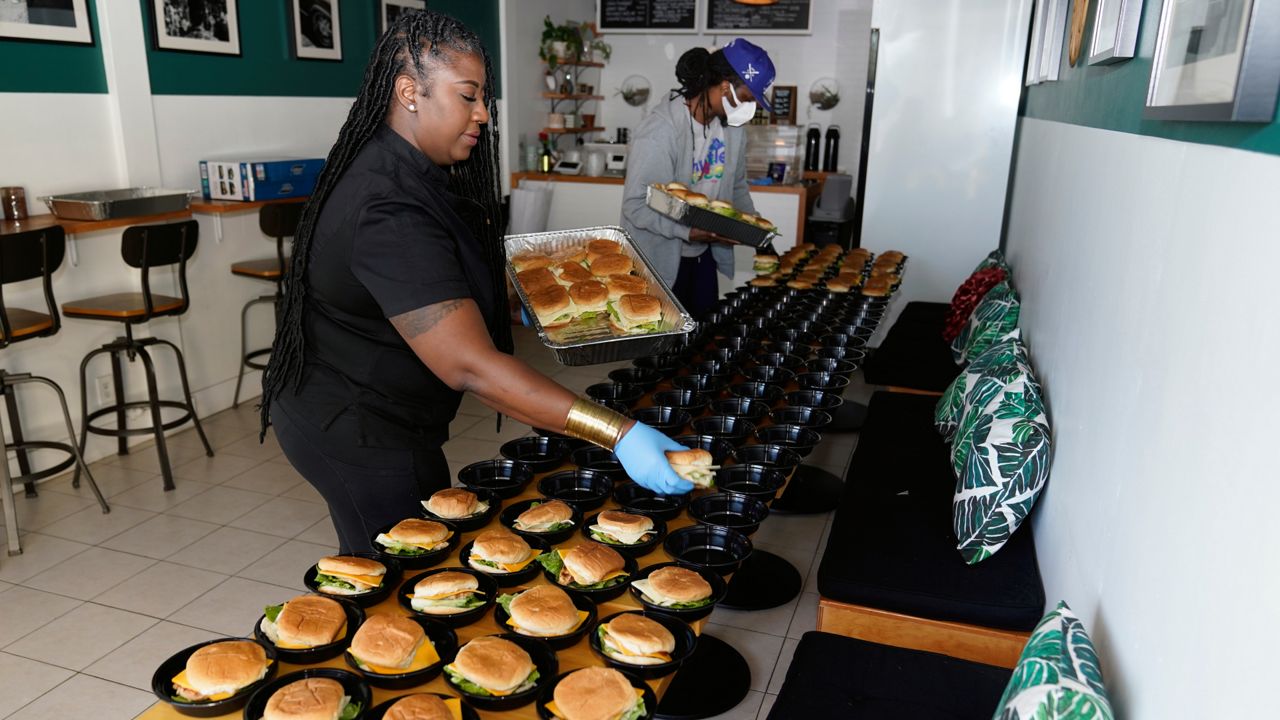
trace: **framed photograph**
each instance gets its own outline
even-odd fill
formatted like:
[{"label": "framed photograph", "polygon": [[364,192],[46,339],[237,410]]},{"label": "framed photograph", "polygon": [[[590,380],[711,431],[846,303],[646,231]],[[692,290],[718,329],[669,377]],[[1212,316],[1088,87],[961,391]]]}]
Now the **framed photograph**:
[{"label": "framed photograph", "polygon": [[291,44],[294,57],[300,59],[342,61],[341,25],[338,4],[338,0],[285,0],[288,8],[292,40]]},{"label": "framed photograph", "polygon": [[1116,63],[1133,57],[1143,8],[1143,0],[1097,0],[1097,5],[1094,12],[1093,35],[1090,45],[1088,61],[1088,65],[1100,65]]},{"label": "framed photograph", "polygon": [[426,10],[426,0],[378,0],[378,22],[375,26],[380,37],[393,24],[400,15],[406,12],[417,10]]},{"label": "framed photograph", "polygon": [[13,39],[89,45],[94,44],[90,20],[85,0],[0,0],[0,39]]},{"label": "framed photograph", "polygon": [[1047,7],[1052,0],[1037,0],[1034,5],[1031,31],[1029,41],[1029,48],[1024,83],[1025,87],[1040,84],[1039,66],[1041,49],[1045,32],[1045,17],[1047,13]]},{"label": "framed photograph", "polygon": [[1025,84],[1029,86],[1045,82],[1058,80],[1063,52],[1066,23],[1072,0],[1039,0],[1036,4],[1032,32],[1032,43],[1028,61],[1027,74]]},{"label": "framed photograph", "polygon": [[782,86],[774,85],[772,89],[771,98],[772,114],[771,123],[777,125],[794,125],[796,120],[796,104],[797,86]]},{"label": "framed photograph", "polygon": [[1148,118],[1166,120],[1269,122],[1273,119],[1280,81],[1280,0],[1164,0],[1144,115]]},{"label": "framed photograph", "polygon": [[148,0],[150,5],[154,44],[156,49],[237,56],[241,54],[238,23],[237,0]]}]

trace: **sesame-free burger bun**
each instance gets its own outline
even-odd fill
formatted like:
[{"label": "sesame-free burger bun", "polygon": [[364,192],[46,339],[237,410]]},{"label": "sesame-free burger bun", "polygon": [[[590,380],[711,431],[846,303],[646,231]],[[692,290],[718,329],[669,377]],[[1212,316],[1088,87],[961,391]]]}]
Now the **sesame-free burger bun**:
[{"label": "sesame-free burger bun", "polygon": [[567,285],[571,285],[575,283],[593,280],[595,276],[579,262],[565,262],[553,267],[552,270],[557,277],[559,284]]},{"label": "sesame-free burger bun", "polygon": [[456,571],[447,571],[434,574],[420,580],[414,587],[414,595],[425,597],[438,597],[466,591],[479,591],[479,583],[477,578],[468,573]]},{"label": "sesame-free burger bun", "polygon": [[552,262],[551,258],[544,254],[532,252],[526,252],[512,256],[511,261],[517,272],[527,270],[532,268],[545,267],[549,266]]},{"label": "sesame-free burger bun", "polygon": [[[571,318],[573,311],[573,305],[567,289],[561,285],[551,286],[528,295],[528,300],[530,307],[544,328],[567,324]],[[558,318],[568,315],[562,319]]]},{"label": "sesame-free burger bun", "polygon": [[535,668],[533,661],[524,649],[509,640],[492,636],[482,636],[471,640],[459,650],[453,664],[454,670],[470,681],[487,689],[505,691],[518,687]]},{"label": "sesame-free burger bun", "polygon": [[608,300],[608,290],[606,285],[594,279],[582,282],[577,282],[570,286],[568,291],[571,300],[579,312],[596,311],[603,310]]},{"label": "sesame-free burger bun", "polygon": [[618,314],[618,319],[612,322],[625,332],[641,324],[662,321],[662,308],[661,303],[655,296],[644,294],[626,294],[617,299],[614,303],[614,308]]},{"label": "sesame-free burger bun", "polygon": [[186,663],[186,679],[194,689],[207,696],[228,692],[233,692],[262,678],[269,664],[264,649],[258,643],[250,641],[228,641],[205,645],[190,655]]},{"label": "sesame-free burger bun", "polygon": [[399,522],[385,533],[395,540],[402,542],[429,546],[440,542],[446,539],[450,532],[449,528],[441,523],[430,520],[414,518],[409,518]]},{"label": "sesame-free burger bun", "polygon": [[597,516],[596,523],[610,531],[615,530],[633,534],[646,532],[653,529],[653,520],[647,516],[614,510],[607,510],[602,512]]},{"label": "sesame-free burger bun", "polygon": [[573,510],[568,504],[560,500],[550,500],[539,504],[524,511],[516,518],[516,522],[523,531],[531,528],[548,527],[558,523],[571,521],[573,514]]},{"label": "sesame-free burger bun", "polygon": [[578,625],[578,611],[571,598],[565,591],[554,585],[543,585],[533,587],[518,594],[510,603],[510,616],[520,627],[533,633],[544,636],[562,635],[569,632]]},{"label": "sesame-free burger bun", "polygon": [[690,205],[702,208],[708,208],[711,202],[707,196],[701,193],[693,192],[689,192],[683,199]]},{"label": "sesame-free burger bun", "polygon": [[540,267],[522,271],[517,273],[516,278],[526,294],[531,294],[540,290],[557,285],[558,283],[555,275],[547,267]]},{"label": "sesame-free burger bun", "polygon": [[435,492],[426,502],[426,508],[432,513],[445,519],[466,517],[475,513],[478,497],[472,492],[459,488],[448,488]]},{"label": "sesame-free burger bun", "polygon": [[697,572],[689,569],[677,566],[668,566],[657,570],[649,574],[647,578],[649,587],[665,598],[678,602],[696,602],[711,596],[713,587]]},{"label": "sesame-free burger bun", "polygon": [[317,569],[323,573],[337,572],[349,575],[363,575],[376,576],[385,575],[386,567],[378,561],[362,557],[343,555],[337,556],[328,556],[321,558],[317,564]]},{"label": "sesame-free burger bun", "polygon": [[330,598],[309,594],[296,597],[288,601],[277,616],[275,623],[277,635],[281,642],[308,647],[314,647],[334,642],[346,618],[346,613],[339,602]]},{"label": "sesame-free burger bun", "polygon": [[342,700],[346,693],[341,683],[330,678],[307,678],[286,685],[275,691],[268,700],[264,711],[263,720],[334,720],[341,710]]},{"label": "sesame-free burger bun", "polygon": [[632,613],[625,613],[617,616],[606,625],[607,633],[614,642],[636,656],[658,653],[671,653],[675,647],[675,639],[669,630],[661,624],[643,615]]},{"label": "sesame-free burger bun", "polygon": [[383,715],[383,720],[453,720],[453,716],[443,699],[436,695],[425,693],[404,696],[394,703]]},{"label": "sesame-free burger bun", "polygon": [[648,283],[643,279],[635,275],[625,274],[621,275],[609,275],[604,281],[608,289],[609,299],[615,301],[627,294],[646,294],[648,289]]},{"label": "sesame-free burger bun", "polygon": [[611,668],[589,667],[572,672],[563,678],[556,686],[553,693],[553,700],[565,720],[611,720],[620,716],[636,703],[636,694],[627,678],[619,671]]},{"label": "sesame-free burger bun", "polygon": [[562,552],[564,567],[573,577],[576,582],[582,585],[590,585],[601,581],[610,574],[624,569],[625,563],[623,557],[613,549],[594,542],[581,544],[566,552]]},{"label": "sesame-free burger bun", "polygon": [[418,623],[404,616],[389,614],[371,615],[358,629],[352,639],[349,649],[352,655],[364,663],[399,668],[408,667],[418,647],[426,640],[424,629]]},{"label": "sesame-free burger bun", "polygon": [[630,273],[634,266],[632,259],[625,255],[619,253],[599,256],[591,262],[591,273],[597,276],[606,277],[612,275],[625,275]]},{"label": "sesame-free burger bun", "polygon": [[588,262],[594,262],[598,257],[609,254],[616,254],[621,252],[621,245],[617,242],[610,240],[601,238],[597,238],[588,242],[587,247],[587,252]]},{"label": "sesame-free burger bun", "polygon": [[502,564],[512,564],[521,562],[529,557],[530,549],[529,545],[517,535],[504,529],[494,529],[483,532],[473,540],[472,553],[483,559]]}]

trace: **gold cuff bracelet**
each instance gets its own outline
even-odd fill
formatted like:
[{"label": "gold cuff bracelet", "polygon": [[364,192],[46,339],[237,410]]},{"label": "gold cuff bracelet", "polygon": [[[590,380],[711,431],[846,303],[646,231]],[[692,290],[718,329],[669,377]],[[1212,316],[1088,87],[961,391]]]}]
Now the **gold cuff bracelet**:
[{"label": "gold cuff bracelet", "polygon": [[623,415],[596,403],[579,398],[572,405],[566,419],[565,434],[578,439],[586,440],[609,450],[613,450],[622,435],[628,419]]}]

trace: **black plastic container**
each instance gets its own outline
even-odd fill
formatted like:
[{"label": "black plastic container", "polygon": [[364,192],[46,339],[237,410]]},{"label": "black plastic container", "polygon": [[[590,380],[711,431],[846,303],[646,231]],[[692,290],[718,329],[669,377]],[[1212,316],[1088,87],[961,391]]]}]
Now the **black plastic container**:
[{"label": "black plastic container", "polygon": [[554,473],[543,478],[538,484],[538,491],[545,497],[559,499],[575,507],[581,512],[586,512],[600,507],[609,497],[613,489],[613,481],[608,475],[586,470],[579,469]]},{"label": "black plastic container", "polygon": [[485,526],[501,510],[501,501],[499,497],[490,492],[481,490],[469,490],[480,500],[487,503],[488,507],[484,512],[471,515],[461,518],[443,518],[434,514],[423,505],[423,514],[429,519],[448,523],[460,532],[469,532]]},{"label": "black plastic container", "polygon": [[[659,678],[675,672],[692,653],[696,646],[697,636],[685,620],[665,613],[646,610],[616,613],[600,620],[594,624],[588,636],[590,647],[604,663],[608,666],[638,677],[649,679]],[[639,615],[659,623],[671,633],[675,641],[675,646],[670,654],[671,661],[648,665],[639,665],[626,662],[604,652],[597,629],[622,615]]]},{"label": "black plastic container", "polygon": [[458,479],[466,488],[474,491],[478,489],[490,492],[500,498],[510,498],[520,494],[533,479],[534,471],[530,465],[521,461],[506,459],[499,460],[495,459],[476,462],[466,466],[458,472]]},{"label": "black plastic container", "polygon": [[816,358],[808,361],[805,368],[806,372],[827,372],[846,377],[850,377],[858,368],[857,364],[849,360],[829,358]]},{"label": "black plastic container", "polygon": [[719,394],[731,379],[726,377],[696,374],[675,376],[671,381],[674,388],[678,389],[693,390],[703,393],[706,397],[710,398]]},{"label": "black plastic container", "polygon": [[674,437],[674,441],[688,448],[699,448],[711,452],[714,465],[721,465],[735,458],[735,448],[731,443],[711,435],[688,434]]},{"label": "black plastic container", "polygon": [[754,366],[744,371],[744,375],[750,382],[760,382],[773,385],[784,386],[794,380],[795,372],[784,367],[770,366]]},{"label": "black plastic container", "polygon": [[585,446],[591,446],[590,442],[576,438],[572,438],[561,433],[547,429],[534,427],[533,432],[536,436],[549,437],[564,442],[569,448],[571,452]]},{"label": "black plastic container", "polygon": [[747,337],[724,337],[715,341],[718,348],[728,350],[735,350],[744,351],[749,353],[759,348],[761,344],[759,339]]},{"label": "black plastic container", "polygon": [[804,358],[796,355],[792,355],[775,352],[768,352],[764,353],[757,353],[754,358],[755,364],[762,366],[777,367],[783,367],[794,371],[804,366],[805,362]]},{"label": "black plastic container", "polygon": [[[600,589],[586,589],[560,584],[557,576],[543,566],[542,570],[544,577],[551,583],[563,589],[570,594],[587,598],[596,603],[604,602],[615,599],[625,591],[631,577],[634,577],[638,570],[638,565],[635,558],[623,553],[619,553],[624,561],[624,571],[627,577],[619,582]],[[561,555],[567,552],[572,548],[561,549]]]},{"label": "black plastic container", "polygon": [[816,355],[820,358],[847,359],[854,362],[861,362],[865,357],[865,353],[862,349],[845,346],[843,347],[822,347],[817,349]]},{"label": "black plastic container", "polygon": [[778,445],[791,450],[801,458],[807,457],[821,440],[821,435],[817,430],[799,425],[787,424],[775,424],[757,431],[756,436],[760,443],[767,445]]},{"label": "black plastic container", "polygon": [[712,415],[693,420],[692,425],[697,434],[710,435],[724,440],[737,447],[745,443],[754,431],[754,424],[747,420],[731,416],[719,415]]},{"label": "black plastic container", "polygon": [[[591,526],[598,523],[599,513],[587,517],[581,528],[581,534],[588,539],[611,548],[623,555],[638,558],[648,553],[665,538],[667,531],[666,523],[662,520],[646,515],[653,521],[653,528],[650,532],[651,537],[647,540],[631,545],[608,542],[598,539],[592,535]],[[632,513],[636,515],[641,515],[644,513]]]},{"label": "black plastic container", "polygon": [[639,422],[645,423],[665,434],[671,436],[681,433],[691,420],[691,414],[681,408],[662,406],[652,406],[637,409],[632,412],[632,417]]},{"label": "black plastic container", "polygon": [[636,367],[630,368],[619,368],[609,372],[607,377],[614,383],[639,387],[645,392],[651,391],[662,379],[662,374],[655,370]]},{"label": "black plastic container", "polygon": [[[711,587],[710,603],[694,608],[678,608],[661,605],[653,602],[643,593],[632,584],[630,591],[631,596],[644,606],[646,612],[677,618],[685,622],[692,622],[706,617],[711,614],[717,604],[721,602],[727,593],[727,583],[718,572],[707,568],[691,566],[681,562],[664,562],[642,568],[636,575],[635,580],[646,579],[653,573],[663,568],[677,566],[698,573]],[[707,526],[695,525],[690,528],[699,528]]]},{"label": "black plastic container", "polygon": [[713,377],[730,379],[737,375],[739,369],[737,365],[727,362],[719,360],[704,360],[706,361],[697,362],[690,365],[690,374],[695,375],[708,375]]},{"label": "black plastic container", "polygon": [[669,389],[653,393],[651,397],[655,405],[660,406],[676,407],[686,411],[692,416],[700,413],[707,406],[707,399],[704,394],[696,390],[680,389]]},{"label": "black plastic container", "polygon": [[832,414],[819,409],[803,407],[783,407],[772,411],[771,418],[776,425],[795,425],[820,430],[833,422]]},{"label": "black plastic container", "polygon": [[801,390],[788,393],[782,398],[787,407],[809,407],[823,410],[832,413],[843,404],[844,400],[840,395],[818,390]]},{"label": "black plastic container", "polygon": [[[322,667],[305,669],[280,676],[268,683],[259,687],[244,705],[243,717],[256,720],[265,716],[266,704],[276,691],[288,685],[301,680],[315,678],[324,678],[337,681],[343,686],[344,694],[348,696],[352,704],[359,703],[361,709],[351,720],[365,720],[372,705],[372,692],[369,684],[362,676],[347,670],[336,668]],[[218,714],[224,714],[229,711],[224,709]]]},{"label": "black plastic container", "polygon": [[337,656],[345,649],[353,635],[366,618],[364,610],[357,604],[345,601],[339,596],[325,596],[337,602],[342,608],[346,617],[346,627],[341,637],[331,643],[304,649],[278,648],[262,629],[262,624],[266,614],[260,615],[253,627],[253,637],[262,645],[274,649],[276,658],[282,661],[297,664],[308,664],[322,662]]},{"label": "black plastic container", "polygon": [[785,392],[783,386],[760,382],[744,382],[731,385],[729,389],[731,395],[738,398],[746,398],[763,401],[768,404],[772,404],[778,401]]},{"label": "black plastic container", "polygon": [[635,483],[627,483],[618,486],[613,493],[613,497],[623,511],[647,515],[653,519],[669,520],[678,516],[690,500],[690,494],[674,495],[660,495]]},{"label": "black plastic container", "polygon": [[421,625],[428,639],[432,643],[440,659],[424,668],[410,672],[391,674],[381,674],[361,669],[349,649],[344,653],[344,658],[350,668],[362,675],[371,686],[384,689],[401,690],[429,682],[440,674],[444,666],[453,660],[458,648],[458,639],[456,633],[446,624],[415,615],[409,619]]},{"label": "black plastic container", "polygon": [[736,571],[742,562],[751,554],[752,544],[747,536],[735,530],[717,526],[700,524],[684,527],[669,533],[663,545],[665,552],[679,564],[696,569],[705,569],[723,576]]},{"label": "black plastic container", "polygon": [[790,447],[770,443],[753,445],[738,449],[738,461],[743,464],[760,464],[776,468],[788,475],[800,464],[802,456]]},{"label": "black plastic container", "polygon": [[[565,650],[575,645],[590,632],[594,629],[597,618],[597,611],[595,603],[588,598],[572,593],[567,593],[576,608],[580,611],[588,613],[587,617],[569,633],[553,636],[525,635],[517,630],[511,630],[515,634],[535,638],[545,643],[554,650]],[[505,629],[509,627],[508,622],[510,616],[501,604],[495,603],[494,608],[494,620],[498,627]]]},{"label": "black plastic container", "polygon": [[813,349],[810,345],[789,341],[779,341],[769,345],[772,350],[788,355],[793,355],[805,359],[812,355]]},{"label": "black plastic container", "polygon": [[240,689],[228,697],[220,700],[201,702],[183,702],[172,700],[176,693],[171,679],[185,670],[188,658],[200,648],[217,643],[242,640],[242,638],[219,638],[190,646],[176,653],[160,664],[153,674],[151,688],[156,697],[167,703],[177,712],[192,717],[215,717],[234,712],[246,706],[257,690],[271,683],[279,671],[279,663],[275,646],[269,642],[257,641],[263,648],[269,663],[266,674],[263,678]]},{"label": "black plastic container", "polygon": [[557,675],[559,667],[555,651],[548,645],[540,640],[523,636],[515,633],[507,633],[496,636],[521,646],[531,658],[539,674],[539,678],[532,688],[523,692],[500,696],[471,694],[455,684],[446,672],[444,679],[450,690],[463,698],[467,704],[474,706],[479,712],[498,712],[518,708],[533,702],[544,688],[550,685]]},{"label": "black plastic container", "polygon": [[402,575],[401,567],[398,561],[390,559],[375,553],[354,552],[342,554],[342,556],[354,556],[374,560],[383,564],[386,569],[382,584],[378,587],[367,592],[356,595],[336,595],[323,592],[315,579],[319,569],[314,565],[307,569],[304,574],[304,585],[313,592],[328,597],[338,598],[358,604],[361,608],[368,608],[384,600],[399,586]]},{"label": "black plastic container", "polygon": [[626,479],[625,469],[612,451],[594,445],[574,451],[571,457],[573,464],[582,469],[607,477],[613,482],[620,482]]},{"label": "black plastic container", "polygon": [[[469,559],[474,541],[474,539],[461,547],[459,554],[459,563],[485,574],[495,583],[502,588],[518,585],[529,581],[537,575],[541,566],[534,560],[515,572],[504,572],[495,568],[491,570],[481,570],[469,564]],[[550,545],[536,536],[522,535],[521,537],[530,548],[533,558],[548,550]]]},{"label": "black plastic container", "polygon": [[716,474],[716,485],[722,492],[750,497],[765,503],[773,501],[786,482],[786,475],[775,468],[764,465],[746,464],[739,464],[720,468]]},{"label": "black plastic container", "polygon": [[378,529],[371,539],[371,543],[378,557],[379,561],[392,560],[399,563],[402,569],[419,570],[435,566],[446,559],[449,555],[460,543],[460,534],[456,527],[444,520],[431,520],[446,526],[451,533],[445,547],[415,555],[404,555],[391,552],[376,541],[376,537],[391,530],[398,523],[391,523]]},{"label": "black plastic container", "polygon": [[805,344],[812,344],[817,337],[814,333],[793,328],[782,329],[774,332],[772,336],[778,340],[788,341]]},{"label": "black plastic container", "polygon": [[708,350],[702,353],[700,357],[703,362],[710,361],[717,361],[726,364],[735,369],[750,358],[750,353],[744,350],[717,347],[716,349]]},{"label": "black plastic container", "polygon": [[584,392],[588,397],[602,404],[606,401],[617,403],[629,407],[645,393],[645,388],[613,382],[603,382],[588,386]]},{"label": "black plastic container", "polygon": [[797,381],[801,389],[822,390],[842,394],[844,390],[850,383],[849,377],[823,372],[800,373],[797,377]]},{"label": "black plastic container", "polygon": [[563,464],[570,451],[567,443],[551,437],[529,436],[509,441],[501,446],[500,453],[506,459],[523,463],[535,474],[547,472]]},{"label": "black plastic container", "polygon": [[770,405],[766,402],[747,397],[734,397],[713,402],[710,406],[711,412],[717,415],[730,416],[746,419],[754,424],[758,423],[770,414]]},{"label": "black plastic container", "polygon": [[[656,695],[644,680],[636,676],[625,673],[624,674],[635,689],[641,691],[645,709],[645,713],[635,720],[650,720],[654,718],[658,702]],[[555,720],[556,716],[547,709],[546,705],[554,700],[555,686],[571,673],[565,673],[556,677],[539,695],[536,708],[539,720]]]},{"label": "black plastic container", "polygon": [[[494,603],[499,592],[499,586],[490,575],[467,567],[446,567],[434,569],[412,576],[403,582],[397,593],[397,600],[402,608],[412,614],[429,618],[455,628],[468,625],[480,619]],[[439,614],[423,613],[414,609],[412,605],[412,598],[416,585],[425,578],[442,572],[459,572],[471,575],[477,579],[479,591],[485,599],[485,604],[453,614]],[[465,563],[465,558],[460,558],[460,562]]]},{"label": "black plastic container", "polygon": [[538,498],[521,501],[510,505],[504,509],[500,517],[501,524],[522,536],[538,538],[551,546],[564,541],[570,537],[582,526],[583,516],[580,510],[571,504],[566,503],[572,511],[571,522],[573,526],[551,532],[534,532],[519,529],[513,526],[517,518],[535,504],[548,502],[548,498]]},{"label": "black plastic container", "polygon": [[768,514],[768,507],[763,501],[743,495],[725,492],[706,495],[691,501],[688,511],[691,517],[701,524],[732,529],[749,536],[755,533]]},{"label": "black plastic container", "polygon": [[669,354],[651,355],[634,359],[632,363],[634,367],[642,369],[652,370],[658,373],[663,377],[670,377],[685,364],[685,359],[682,355],[674,353]]}]

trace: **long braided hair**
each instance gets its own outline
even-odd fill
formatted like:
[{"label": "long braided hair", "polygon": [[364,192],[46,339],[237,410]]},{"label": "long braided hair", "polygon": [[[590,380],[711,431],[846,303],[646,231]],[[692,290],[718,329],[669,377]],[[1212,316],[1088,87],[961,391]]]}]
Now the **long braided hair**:
[{"label": "long braided hair", "polygon": [[[704,118],[716,114],[710,105],[707,91],[728,79],[735,89],[743,85],[742,79],[729,63],[720,48],[713,52],[701,47],[695,47],[683,53],[678,60],[675,71],[679,87],[671,91],[670,99],[680,96],[695,106],[691,108],[691,114],[695,108]],[[708,130],[704,127],[704,133]]]},{"label": "long braided hair", "polygon": [[484,98],[490,118],[469,158],[448,168],[450,192],[476,202],[484,212],[466,216],[474,238],[481,243],[489,268],[496,308],[488,321],[495,345],[503,352],[511,352],[513,346],[509,321],[506,317],[507,299],[502,242],[504,226],[500,185],[498,119],[493,69],[478,35],[450,16],[426,10],[401,13],[379,40],[372,53],[360,91],[319,176],[315,190],[303,210],[295,238],[272,351],[264,378],[260,438],[270,423],[270,402],[286,388],[297,390],[302,380],[305,352],[303,321],[307,292],[307,270],[311,243],[322,208],[354,159],[386,119],[397,75],[411,72],[428,89],[430,68],[447,53],[469,53],[483,58],[485,78]]}]

